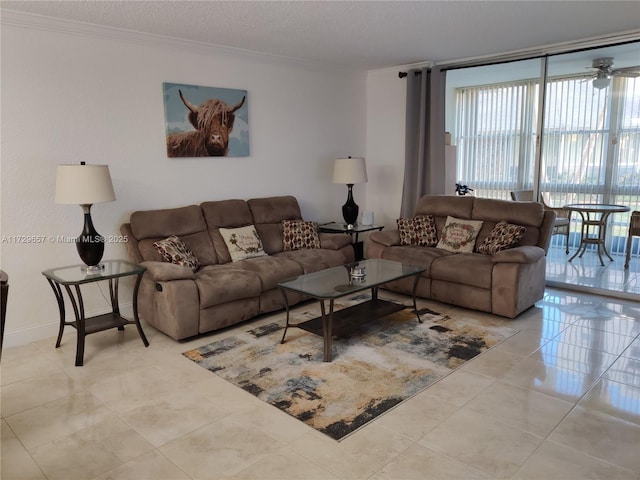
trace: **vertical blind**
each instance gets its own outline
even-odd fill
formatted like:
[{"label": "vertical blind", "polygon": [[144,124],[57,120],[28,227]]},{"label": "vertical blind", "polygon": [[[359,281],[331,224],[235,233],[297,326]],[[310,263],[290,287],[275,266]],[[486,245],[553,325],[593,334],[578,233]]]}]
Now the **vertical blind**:
[{"label": "vertical blind", "polygon": [[[569,203],[615,203],[629,206],[633,210],[640,210],[640,78],[614,77],[606,89],[595,89],[589,77],[578,75],[549,78],[547,83],[538,189],[546,202],[554,207]],[[456,89],[456,122],[455,139],[458,146],[457,179],[474,189],[476,195],[491,198],[509,199],[511,190],[534,189],[536,123],[540,82],[536,79],[460,88]],[[616,214],[612,218],[609,236],[613,253],[623,252],[630,214]],[[633,248],[636,253],[640,247],[637,240]],[[577,223],[572,230],[580,228]]]}]

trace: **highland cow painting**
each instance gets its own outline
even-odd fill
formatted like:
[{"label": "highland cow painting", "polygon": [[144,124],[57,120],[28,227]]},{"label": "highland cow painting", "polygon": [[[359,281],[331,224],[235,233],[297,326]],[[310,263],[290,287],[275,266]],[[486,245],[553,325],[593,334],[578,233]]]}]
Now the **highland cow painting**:
[{"label": "highland cow painting", "polygon": [[242,90],[169,83],[163,83],[166,129],[167,157],[202,157],[221,156],[238,157],[249,156],[249,137],[247,91]]}]

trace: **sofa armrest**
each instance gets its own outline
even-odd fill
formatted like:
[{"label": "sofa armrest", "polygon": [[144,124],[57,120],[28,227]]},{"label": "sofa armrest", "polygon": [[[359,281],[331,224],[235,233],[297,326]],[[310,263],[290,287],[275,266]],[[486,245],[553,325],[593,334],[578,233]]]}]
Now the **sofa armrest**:
[{"label": "sofa armrest", "polygon": [[140,253],[138,245],[138,241],[133,235],[130,222],[122,224],[120,229],[122,236],[126,239],[125,246],[130,260],[134,263],[141,263],[143,260],[142,256]]},{"label": "sofa armrest", "polygon": [[140,264],[147,268],[147,272],[153,281],[167,281],[176,280],[195,279],[195,273],[189,268],[167,262],[149,261],[145,261]]},{"label": "sofa armrest", "polygon": [[382,231],[374,231],[369,234],[369,240],[372,242],[378,243],[386,247],[389,246],[400,245],[400,241],[399,232],[396,230],[386,230]]},{"label": "sofa armrest", "polygon": [[320,244],[322,249],[338,250],[352,243],[351,236],[347,234],[339,233],[326,233],[320,232],[319,234]]},{"label": "sofa armrest", "polygon": [[535,246],[522,246],[504,250],[492,256],[492,263],[511,263],[532,264],[536,262],[541,258],[545,256],[545,252],[542,248]]}]

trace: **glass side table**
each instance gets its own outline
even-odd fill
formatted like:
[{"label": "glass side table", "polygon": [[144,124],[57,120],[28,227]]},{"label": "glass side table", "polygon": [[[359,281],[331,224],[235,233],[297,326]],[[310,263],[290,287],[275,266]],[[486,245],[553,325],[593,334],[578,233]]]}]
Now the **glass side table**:
[{"label": "glass side table", "polygon": [[[65,325],[72,326],[77,330],[76,366],[83,366],[85,338],[87,335],[115,328],[119,330],[124,330],[124,325],[135,324],[145,347],[149,347],[149,343],[144,333],[139,320],[137,308],[137,300],[139,285],[146,268],[123,260],[103,261],[104,269],[97,272],[88,272],[80,265],[61,267],[46,270],[42,272],[52,288],[58,304],[60,317],[59,333],[56,344],[57,349],[60,345]],[[108,280],[112,312],[88,318],[85,317],[84,305],[80,287],[84,284]],[[133,321],[120,316],[118,293],[119,278],[136,275],[135,285],[133,293]],[[67,293],[75,314],[75,321],[67,322],[65,316],[65,304],[62,290],[63,286]]]},{"label": "glass side table", "polygon": [[358,239],[359,234],[372,231],[380,231],[385,227],[378,225],[366,225],[356,224],[349,227],[345,222],[331,222],[318,225],[318,231],[325,233],[346,233],[351,236],[355,254],[355,260],[360,262],[364,257],[364,247],[363,242]]}]

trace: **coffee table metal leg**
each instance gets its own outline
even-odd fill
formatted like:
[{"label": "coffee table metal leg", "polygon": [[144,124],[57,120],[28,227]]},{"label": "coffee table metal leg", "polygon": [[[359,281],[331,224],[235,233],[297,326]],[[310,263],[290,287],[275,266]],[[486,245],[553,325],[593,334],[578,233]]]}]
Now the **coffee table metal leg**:
[{"label": "coffee table metal leg", "polygon": [[284,301],[286,313],[286,323],[281,342],[282,345],[284,343],[287,331],[290,325],[289,320],[290,322],[290,311],[286,294],[285,289],[281,288],[280,289],[280,290],[284,298]]},{"label": "coffee table metal leg", "polygon": [[329,313],[327,316],[325,309],[325,305],[324,300],[320,300],[321,311],[323,331],[324,345],[324,362],[332,362],[332,330],[334,307],[334,299],[330,299],[329,304]]},{"label": "coffee table metal leg", "polygon": [[421,319],[417,308],[416,297],[417,288],[421,274],[419,273],[415,275],[415,277],[413,289],[413,304],[414,312],[416,315],[419,322],[419,323],[423,323]]}]

